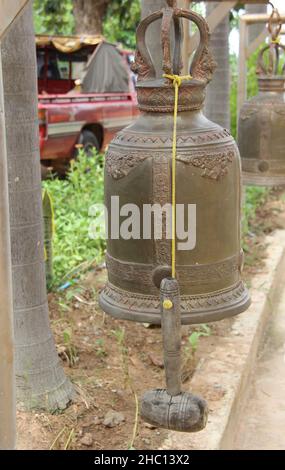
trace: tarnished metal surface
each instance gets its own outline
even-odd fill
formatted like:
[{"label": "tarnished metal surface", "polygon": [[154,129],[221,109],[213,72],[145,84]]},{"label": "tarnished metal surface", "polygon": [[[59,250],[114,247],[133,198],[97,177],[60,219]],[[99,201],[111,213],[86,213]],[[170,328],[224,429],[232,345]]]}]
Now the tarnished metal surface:
[{"label": "tarnished metal surface", "polygon": [[[120,132],[110,145],[106,156],[105,179],[105,202],[110,214],[111,196],[120,196],[120,206],[131,203],[136,205],[142,210],[144,204],[171,204],[171,165],[174,99],[174,90],[171,81],[156,76],[153,65],[145,44],[145,33],[149,24],[162,17],[163,72],[179,74],[181,67],[179,18],[186,18],[195,23],[200,31],[201,42],[194,56],[190,72],[193,79],[183,83],[179,91],[177,150],[177,204],[197,204],[197,243],[193,250],[177,252],[177,276],[181,291],[181,311],[182,323],[196,323],[216,320],[242,312],[249,306],[249,295],[241,279],[243,257],[241,251],[240,228],[240,205],[241,197],[240,158],[237,146],[229,132],[206,119],[202,112],[206,86],[213,74],[214,64],[208,48],[209,38],[208,25],[202,17],[191,11],[177,9],[174,5],[151,15],[143,21],[138,28],[136,62],[134,67],[138,74],[138,96],[141,115],[134,123]],[[109,239],[107,249],[108,284],[100,295],[100,304],[107,313],[117,317],[152,323],[160,323],[159,286],[160,282],[170,270],[171,258],[171,241],[166,236],[165,221],[163,217],[163,239]],[[173,61],[170,59],[169,28],[174,17],[176,44]]]},{"label": "tarnished metal surface", "polygon": [[279,43],[278,36],[282,23],[275,25],[270,22],[269,29],[271,36],[271,43],[263,48],[259,55],[257,68],[259,91],[258,95],[245,103],[240,112],[238,131],[238,144],[242,159],[243,178],[246,184],[269,186],[285,184],[285,129],[285,66],[281,60],[281,53],[284,57],[285,47]]}]

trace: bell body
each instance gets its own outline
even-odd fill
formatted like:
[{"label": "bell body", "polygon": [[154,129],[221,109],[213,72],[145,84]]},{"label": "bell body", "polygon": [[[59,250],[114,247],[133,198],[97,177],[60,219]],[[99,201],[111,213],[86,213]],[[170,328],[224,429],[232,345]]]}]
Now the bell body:
[{"label": "bell body", "polygon": [[[172,276],[171,266],[172,262],[171,222],[166,207],[171,209],[172,195],[176,195],[176,277],[179,282],[181,322],[185,324],[202,323],[217,320],[237,314],[246,310],[250,302],[248,292],[241,279],[243,260],[240,235],[241,197],[241,168],[238,148],[229,132],[206,119],[202,112],[206,87],[212,76],[215,64],[209,50],[209,28],[204,19],[194,12],[178,8],[168,0],[168,6],[144,19],[137,29],[137,48],[133,71],[138,74],[137,90],[139,107],[141,114],[136,121],[118,134],[108,148],[105,163],[105,204],[108,210],[108,235],[106,262],[108,273],[108,283],[100,296],[100,304],[104,311],[116,317],[130,320],[157,324],[161,324],[160,285],[162,280]],[[178,80],[180,86],[176,103],[173,82],[181,70],[181,17],[196,23],[200,33],[200,43],[194,55],[190,69],[190,75]],[[148,25],[162,17],[161,39],[163,54],[163,64],[164,78],[157,77],[154,66],[146,45],[145,36]],[[136,213],[136,228],[132,227],[130,236],[117,228],[120,212],[125,225],[130,223],[132,213]],[[176,142],[177,147],[175,167],[172,163],[174,115],[176,104],[178,113]],[[155,230],[149,231],[145,214],[153,208]],[[175,48],[171,56],[170,32],[174,23]],[[176,168],[176,189],[172,183],[172,171]],[[114,200],[117,206],[112,211]]]},{"label": "bell body", "polygon": [[[202,323],[220,319],[243,312],[249,305],[248,293],[241,279],[243,257],[241,249],[240,229],[241,173],[239,150],[229,132],[206,119],[199,108],[178,113],[176,194],[177,204],[184,204],[186,222],[188,204],[196,204],[196,245],[190,250],[177,250],[177,276],[181,293],[181,315],[183,324]],[[140,239],[111,239],[110,232],[111,197],[118,196],[120,208],[126,204],[135,204],[143,215],[143,205],[156,204],[163,206],[171,201],[171,168],[173,120],[173,111],[166,106],[164,112],[143,112],[134,123],[119,133],[110,145],[106,156],[105,173],[105,202],[109,216],[109,235],[106,260],[109,280],[100,297],[100,304],[104,311],[116,317],[137,321],[160,324],[160,311],[159,284],[162,279],[171,273],[171,240],[167,239],[164,226],[162,239],[144,239],[141,219]],[[166,218],[162,216],[162,226]],[[173,94],[171,87],[169,93]]]},{"label": "bell body", "polygon": [[245,184],[260,185],[264,186],[285,185],[285,81],[284,77],[265,77],[259,79],[259,94],[245,103],[240,112],[238,131],[238,143],[242,161],[243,180]]}]

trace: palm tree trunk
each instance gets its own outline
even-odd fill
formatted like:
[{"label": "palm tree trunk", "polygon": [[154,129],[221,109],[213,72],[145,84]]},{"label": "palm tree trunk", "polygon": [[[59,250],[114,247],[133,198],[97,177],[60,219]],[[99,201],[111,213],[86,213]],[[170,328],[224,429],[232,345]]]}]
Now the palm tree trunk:
[{"label": "palm tree trunk", "polygon": [[32,3],[30,0],[10,27],[1,44],[3,71],[3,79],[8,165],[12,266],[14,320],[16,348],[15,355],[16,369],[17,399],[27,407],[37,407],[52,410],[66,407],[72,396],[73,390],[69,381],[65,376],[55,346],[49,323],[43,248],[42,205],[38,132],[38,114],[35,42],[32,18]]},{"label": "palm tree trunk", "polygon": [[[229,19],[228,15],[218,26],[212,34],[211,39],[211,47],[215,61],[217,62],[218,66],[215,72],[213,80],[207,88],[207,92],[205,106],[205,114],[209,119],[227,129],[230,129],[230,74],[229,51],[229,34],[230,32]],[[217,5],[217,3],[208,2],[206,8],[207,15],[209,15]]]}]

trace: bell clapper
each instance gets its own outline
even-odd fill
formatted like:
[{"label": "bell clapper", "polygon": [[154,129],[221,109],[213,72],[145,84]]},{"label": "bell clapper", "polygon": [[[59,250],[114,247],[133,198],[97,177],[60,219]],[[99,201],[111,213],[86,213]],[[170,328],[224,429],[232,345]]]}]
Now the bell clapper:
[{"label": "bell clapper", "polygon": [[161,302],[161,317],[166,383],[166,390],[159,389],[146,392],[142,398],[141,411],[141,415],[144,420],[156,426],[177,431],[186,432],[197,432],[201,430],[206,426],[208,414],[208,407],[206,401],[199,397],[188,392],[183,392],[181,388],[181,323],[179,286],[177,280],[172,278],[167,278],[162,281],[160,290]]}]

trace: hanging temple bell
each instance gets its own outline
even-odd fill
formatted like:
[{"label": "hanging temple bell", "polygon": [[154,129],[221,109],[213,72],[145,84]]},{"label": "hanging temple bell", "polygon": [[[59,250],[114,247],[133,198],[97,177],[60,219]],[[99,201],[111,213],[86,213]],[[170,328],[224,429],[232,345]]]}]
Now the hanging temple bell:
[{"label": "hanging temple bell", "polygon": [[238,130],[238,143],[242,161],[243,179],[245,184],[268,186],[285,185],[285,155],[284,151],[285,145],[285,66],[281,59],[281,53],[285,54],[285,47],[279,43],[278,36],[282,27],[281,17],[275,8],[271,18],[280,18],[280,23],[276,25],[269,23],[269,31],[271,35],[271,41],[259,53],[257,70],[259,94],[245,103],[240,111]]},{"label": "hanging temple bell", "polygon": [[[100,305],[106,313],[118,318],[153,324],[161,324],[160,293],[159,288],[162,280],[171,276],[171,240],[167,235],[165,212],[157,213],[156,222],[160,220],[162,227],[162,236],[143,237],[141,228],[141,235],[126,239],[114,229],[114,220],[111,220],[112,205],[115,199],[119,212],[127,204],[137,205],[142,218],[144,205],[162,207],[171,203],[172,189],[171,185],[173,133],[173,117],[175,98],[173,83],[168,78],[157,77],[150,54],[146,46],[145,35],[149,25],[162,18],[162,30],[163,70],[165,74],[179,74],[182,68],[181,59],[181,29],[180,20],[184,18],[196,24],[200,33],[200,43],[193,58],[190,71],[192,78],[182,84],[179,92],[177,132],[176,198],[178,204],[183,205],[186,219],[188,213],[187,204],[196,205],[196,244],[190,249],[177,250],[176,273],[181,295],[180,307],[182,324],[201,323],[223,319],[245,311],[250,303],[249,294],[241,278],[243,259],[240,230],[241,210],[241,173],[240,156],[236,143],[228,131],[208,120],[202,113],[206,87],[211,79],[215,65],[209,50],[209,29],[205,20],[194,12],[178,8],[168,0],[168,7],[154,13],[143,20],[137,29],[137,48],[134,69],[138,76],[137,91],[140,115],[135,122],[117,134],[108,149],[105,162],[105,205],[108,211],[108,232],[106,263],[108,272],[108,282],[100,296]],[[172,23],[174,27],[175,46],[172,54],[170,36]]]}]

